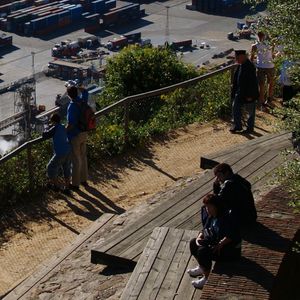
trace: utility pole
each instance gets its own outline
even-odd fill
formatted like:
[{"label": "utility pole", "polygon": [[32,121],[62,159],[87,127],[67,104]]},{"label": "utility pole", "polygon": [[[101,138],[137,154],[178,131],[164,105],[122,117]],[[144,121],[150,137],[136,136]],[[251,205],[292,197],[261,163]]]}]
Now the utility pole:
[{"label": "utility pole", "polygon": [[169,43],[169,8],[170,8],[169,6],[165,6],[167,11],[166,12],[166,34],[165,32],[166,38],[166,43]]},{"label": "utility pole", "polygon": [[33,97],[34,103],[32,103],[35,107],[36,105],[36,85],[35,70],[35,52],[31,52],[32,58],[32,73],[33,81],[34,95]]}]

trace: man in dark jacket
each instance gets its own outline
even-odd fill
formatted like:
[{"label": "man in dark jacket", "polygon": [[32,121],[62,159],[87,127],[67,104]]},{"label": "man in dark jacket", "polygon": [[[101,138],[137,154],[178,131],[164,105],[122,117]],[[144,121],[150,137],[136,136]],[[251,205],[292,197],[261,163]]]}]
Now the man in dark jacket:
[{"label": "man in dark jacket", "polygon": [[243,132],[248,133],[252,133],[254,129],[255,115],[256,101],[259,95],[258,87],[258,83],[257,79],[255,66],[253,64],[248,58],[245,50],[236,50],[235,53],[236,61],[238,65],[234,75],[233,84],[231,95],[233,102],[232,106],[233,122],[234,123],[230,130],[233,134],[238,131],[242,131],[242,124],[241,120],[242,114],[242,108],[243,106],[249,115],[247,122],[247,129]]},{"label": "man in dark jacket", "polygon": [[216,177],[213,188],[215,194],[219,196],[224,207],[232,216],[239,226],[244,227],[248,227],[252,225],[256,222],[257,216],[253,195],[251,189],[251,184],[244,178],[237,174],[234,174],[232,168],[228,164],[222,163],[214,167],[214,173]]}]

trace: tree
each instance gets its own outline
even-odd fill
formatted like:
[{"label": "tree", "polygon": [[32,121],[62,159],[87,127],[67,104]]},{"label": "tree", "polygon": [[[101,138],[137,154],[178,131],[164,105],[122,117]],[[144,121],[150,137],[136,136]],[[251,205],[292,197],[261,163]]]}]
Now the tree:
[{"label": "tree", "polygon": [[[118,54],[108,60],[105,79],[105,89],[99,101],[100,106],[103,107],[127,96],[141,93],[167,86],[189,79],[198,75],[195,68],[182,62],[177,58],[176,54],[166,47],[159,48],[131,46],[124,49]],[[162,103],[158,96],[157,98],[146,101],[140,103],[136,102],[130,109],[130,119],[137,122],[145,122],[153,113],[159,109]]]}]

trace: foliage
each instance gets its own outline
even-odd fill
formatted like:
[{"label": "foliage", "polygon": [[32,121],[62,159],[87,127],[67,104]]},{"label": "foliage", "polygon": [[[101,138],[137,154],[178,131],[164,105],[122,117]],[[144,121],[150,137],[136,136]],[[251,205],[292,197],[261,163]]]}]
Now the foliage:
[{"label": "foliage", "polygon": [[295,212],[300,212],[300,160],[299,156],[295,157],[292,160],[291,157],[292,153],[288,153],[287,159],[284,165],[278,169],[277,176],[279,182],[285,186],[287,190],[290,194],[293,199],[289,202],[290,206],[294,208]]},{"label": "foliage", "polygon": [[[294,63],[289,69],[288,74],[292,82],[295,87],[300,86],[300,37],[299,33],[300,23],[300,0],[243,0],[246,2],[256,4],[267,1],[268,7],[266,15],[259,17],[258,24],[258,29],[267,33],[271,41],[282,54],[276,63],[280,66],[285,59]],[[286,163],[279,171],[278,177],[279,181],[283,183],[291,194],[294,199],[291,204],[296,210],[300,210],[300,158],[299,160],[300,148],[300,97],[298,96],[292,100],[282,109],[276,111],[283,121],[283,128],[293,132],[293,140],[296,151],[294,159],[289,156]]]},{"label": "foliage", "polygon": [[[22,201],[26,202],[41,192],[45,184],[46,166],[52,152],[49,141],[34,146],[32,150],[32,160],[29,162],[33,172],[34,176],[30,178],[28,170],[28,159],[26,150],[20,153],[15,157],[5,162],[4,164],[0,165],[0,208],[9,205],[14,205],[14,203]],[[30,184],[31,186],[31,192],[30,189]]]},{"label": "foliage", "polygon": [[[183,89],[178,89],[168,94],[142,100],[131,103],[129,109],[129,119],[128,144],[125,143],[124,114],[124,108],[117,108],[105,116],[101,116],[96,130],[88,136],[88,157],[89,163],[103,159],[108,156],[124,153],[128,147],[135,147],[144,145],[152,136],[165,133],[170,130],[196,121],[203,122],[217,118],[227,116],[230,110],[230,72],[225,72],[194,85]],[[124,50],[109,61],[106,76],[106,84],[104,92],[98,100],[99,106],[104,107],[121,99],[125,96],[163,87],[191,78],[199,74],[196,70],[178,60],[170,50],[132,47]],[[29,194],[29,181],[26,150],[13,159],[0,166],[0,197],[2,206],[24,199],[25,202],[29,197],[33,197],[42,191],[46,183],[46,165],[52,155],[51,140],[33,147],[33,159],[31,163],[34,169],[33,188]]]}]

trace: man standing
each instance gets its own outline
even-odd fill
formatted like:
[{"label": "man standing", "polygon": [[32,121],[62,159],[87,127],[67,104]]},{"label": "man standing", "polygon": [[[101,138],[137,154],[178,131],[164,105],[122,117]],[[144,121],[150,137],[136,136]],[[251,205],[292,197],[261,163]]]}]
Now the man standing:
[{"label": "man standing", "polygon": [[255,67],[248,58],[245,50],[236,50],[235,55],[236,61],[238,65],[234,75],[232,91],[231,96],[233,100],[232,108],[233,120],[233,125],[230,130],[233,133],[235,133],[242,130],[242,124],[241,120],[242,116],[242,108],[243,106],[248,113],[247,128],[243,133],[252,133],[254,129],[256,102],[259,94],[258,90],[258,86]]},{"label": "man standing", "polygon": [[80,113],[80,104],[81,100],[78,96],[78,89],[74,86],[72,86],[67,89],[67,93],[71,100],[68,107],[67,118],[68,123],[67,126],[68,138],[72,146],[72,184],[70,187],[74,190],[78,190],[80,184],[87,185],[88,172],[87,157],[86,148],[87,136],[87,132],[83,132],[79,129]]},{"label": "man standing", "polygon": [[[274,82],[275,70],[273,60],[274,54],[274,50],[272,46],[267,43],[265,34],[262,32],[258,32],[257,37],[258,35],[258,41],[252,45],[251,52],[251,56],[250,58],[253,63],[256,53],[256,59],[257,75],[259,87],[259,100],[262,107],[266,105],[268,101],[271,102],[273,98]],[[268,91],[268,97],[265,102],[265,89],[266,79],[267,77]]]}]

